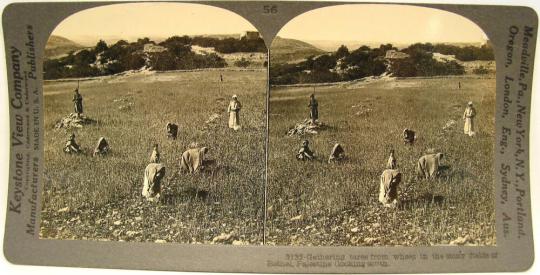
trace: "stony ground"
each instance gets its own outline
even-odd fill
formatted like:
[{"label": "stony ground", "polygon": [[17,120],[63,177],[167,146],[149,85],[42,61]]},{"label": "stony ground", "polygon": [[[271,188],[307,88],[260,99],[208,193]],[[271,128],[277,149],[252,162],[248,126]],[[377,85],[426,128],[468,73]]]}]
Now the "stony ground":
[{"label": "stony ground", "polygon": [[[495,78],[465,76],[459,78],[383,80],[325,87],[277,88],[271,91],[269,111],[270,119],[268,203],[269,211],[267,236],[268,244],[283,245],[423,246],[438,245],[495,245],[495,219],[493,189],[493,162],[495,91]],[[395,150],[398,166],[404,177],[399,188],[401,204],[397,209],[383,208],[378,201],[379,180],[391,149]],[[313,134],[287,136],[290,128],[308,117],[309,95],[314,92],[319,102],[319,115],[326,128]],[[429,152],[443,152],[441,177],[434,180],[416,179],[414,168],[419,158]],[[463,135],[462,113],[469,100],[474,102],[477,109],[477,135],[473,138]],[[318,159],[312,162],[297,161],[294,156],[303,139],[308,139]],[[343,144],[348,159],[339,164],[327,164],[328,154],[335,143]],[[405,127],[416,131],[419,140],[412,146],[404,145],[400,136]],[[463,89],[457,89],[459,81]]]},{"label": "stony ground", "polygon": [[[41,231],[41,238],[83,239],[193,243],[210,243],[261,244],[263,234],[263,198],[265,167],[266,97],[266,71],[213,71],[204,72],[183,72],[134,74],[80,82],[80,91],[84,98],[85,114],[96,123],[73,129],[55,129],[56,123],[72,111],[71,97],[77,82],[46,82],[44,87],[45,123],[45,179]],[[144,169],[148,163],[154,142],[160,145],[162,162],[166,165],[163,199],[160,203],[145,202],[141,197]],[[179,174],[179,160],[182,152],[194,143],[209,147],[207,171],[196,175]],[[227,128],[227,106],[232,94],[237,94],[244,107],[241,114],[242,131],[235,132]],[[81,155],[66,155],[61,150],[72,131],[86,153]],[[91,152],[101,135],[109,141],[111,152],[107,157],[91,157]],[[167,122],[179,124],[179,132],[177,141],[167,140],[165,129]],[[224,84],[219,82],[220,73],[224,78]]]}]

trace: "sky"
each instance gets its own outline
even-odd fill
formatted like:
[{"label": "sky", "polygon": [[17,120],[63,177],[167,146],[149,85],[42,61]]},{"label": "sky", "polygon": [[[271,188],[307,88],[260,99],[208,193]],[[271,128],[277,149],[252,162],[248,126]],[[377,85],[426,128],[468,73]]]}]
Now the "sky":
[{"label": "sky", "polygon": [[82,43],[101,38],[117,38],[130,40],[145,37],[162,37],[166,38],[175,35],[227,34],[236,34],[255,29],[249,22],[242,17],[225,9],[197,4],[181,3],[131,3],[110,5],[84,10],[72,15],[60,23],[52,33]]},{"label": "sky", "polygon": [[396,5],[375,5],[364,4],[360,5],[345,5],[322,8],[310,11],[298,16],[285,25],[279,32],[278,36],[306,41],[320,40],[335,41],[364,41],[386,43],[444,42],[483,42],[487,39],[483,31],[473,22],[457,14],[430,8]]}]

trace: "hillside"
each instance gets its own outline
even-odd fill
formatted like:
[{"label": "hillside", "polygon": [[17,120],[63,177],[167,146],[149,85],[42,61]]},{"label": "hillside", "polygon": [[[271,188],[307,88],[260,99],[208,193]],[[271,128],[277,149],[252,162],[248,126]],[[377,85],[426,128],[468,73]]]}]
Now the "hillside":
[{"label": "hillside", "polygon": [[45,58],[48,59],[57,58],[68,54],[69,52],[84,49],[85,47],[64,37],[55,35],[51,35],[49,38],[45,47]]},{"label": "hillside", "polygon": [[308,43],[299,40],[284,38],[277,36],[273,41],[271,47],[271,63],[287,63],[294,62],[305,59],[310,56],[319,55],[326,52]]},{"label": "hillside", "polygon": [[121,40],[113,44],[108,44],[102,40],[93,47],[86,48],[73,53],[69,53],[55,58],[51,57],[44,61],[44,79],[52,79],[78,77],[90,77],[108,75],[134,70],[153,70],[157,71],[186,70],[229,67],[254,68],[265,67],[267,49],[262,39],[232,38],[221,39],[206,37],[172,36],[159,43],[152,41],[148,38],[140,38],[131,43]]}]

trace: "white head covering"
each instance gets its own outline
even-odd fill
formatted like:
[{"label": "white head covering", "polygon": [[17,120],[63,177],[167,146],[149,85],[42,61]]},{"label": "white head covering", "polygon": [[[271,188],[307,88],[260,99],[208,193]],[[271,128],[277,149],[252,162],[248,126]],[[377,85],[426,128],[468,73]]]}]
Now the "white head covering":
[{"label": "white head covering", "polygon": [[471,102],[470,100],[468,103],[469,106],[472,106],[473,104],[472,100]]},{"label": "white head covering", "polygon": [[232,98],[235,99],[237,98],[237,95],[233,95]]}]

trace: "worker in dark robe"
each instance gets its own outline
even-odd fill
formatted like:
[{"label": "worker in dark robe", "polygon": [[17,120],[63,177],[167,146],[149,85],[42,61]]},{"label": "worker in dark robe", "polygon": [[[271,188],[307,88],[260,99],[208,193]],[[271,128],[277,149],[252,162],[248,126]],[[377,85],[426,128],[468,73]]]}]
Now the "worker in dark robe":
[{"label": "worker in dark robe", "polygon": [[310,102],[308,106],[310,109],[310,116],[311,122],[312,124],[316,124],[317,120],[319,119],[318,106],[318,102],[315,98],[315,96],[316,95],[312,94],[310,96]]},{"label": "worker in dark robe", "polygon": [[154,144],[150,159],[150,163],[160,163],[160,153],[158,148],[158,144]]},{"label": "worker in dark robe", "polygon": [[345,158],[345,153],[343,147],[338,143],[336,143],[333,147],[330,154],[329,158],[328,163],[335,162],[342,160]]},{"label": "worker in dark robe", "polygon": [[83,98],[81,94],[79,92],[78,88],[74,90],[73,100],[72,98],[72,100],[74,104],[74,111],[77,115],[79,117],[83,112]]},{"label": "worker in dark robe", "polygon": [[177,139],[178,129],[178,125],[171,123],[167,123],[166,128],[167,134],[167,138],[170,139],[176,140]]},{"label": "worker in dark robe", "polygon": [[403,132],[403,139],[405,144],[413,144],[416,139],[416,135],[414,131],[407,128],[405,128]]},{"label": "worker in dark robe", "polygon": [[72,133],[70,136],[63,149],[64,152],[67,153],[71,154],[73,153],[77,154],[82,152],[82,151],[80,147],[75,140],[75,134]]},{"label": "worker in dark robe", "polygon": [[309,147],[309,141],[307,140],[305,140],[302,142],[302,146],[299,150],[296,156],[297,159],[300,160],[313,160],[315,156],[314,155],[314,154]]},{"label": "worker in dark robe", "polygon": [[147,200],[152,201],[158,201],[160,197],[161,193],[162,187],[161,181],[165,175],[165,166],[160,163],[149,163],[145,169],[144,176],[144,180],[143,185],[142,194]]},{"label": "worker in dark robe", "polygon": [[102,156],[106,155],[109,151],[110,149],[109,145],[107,141],[104,137],[100,137],[96,146],[93,152],[93,156]]}]

